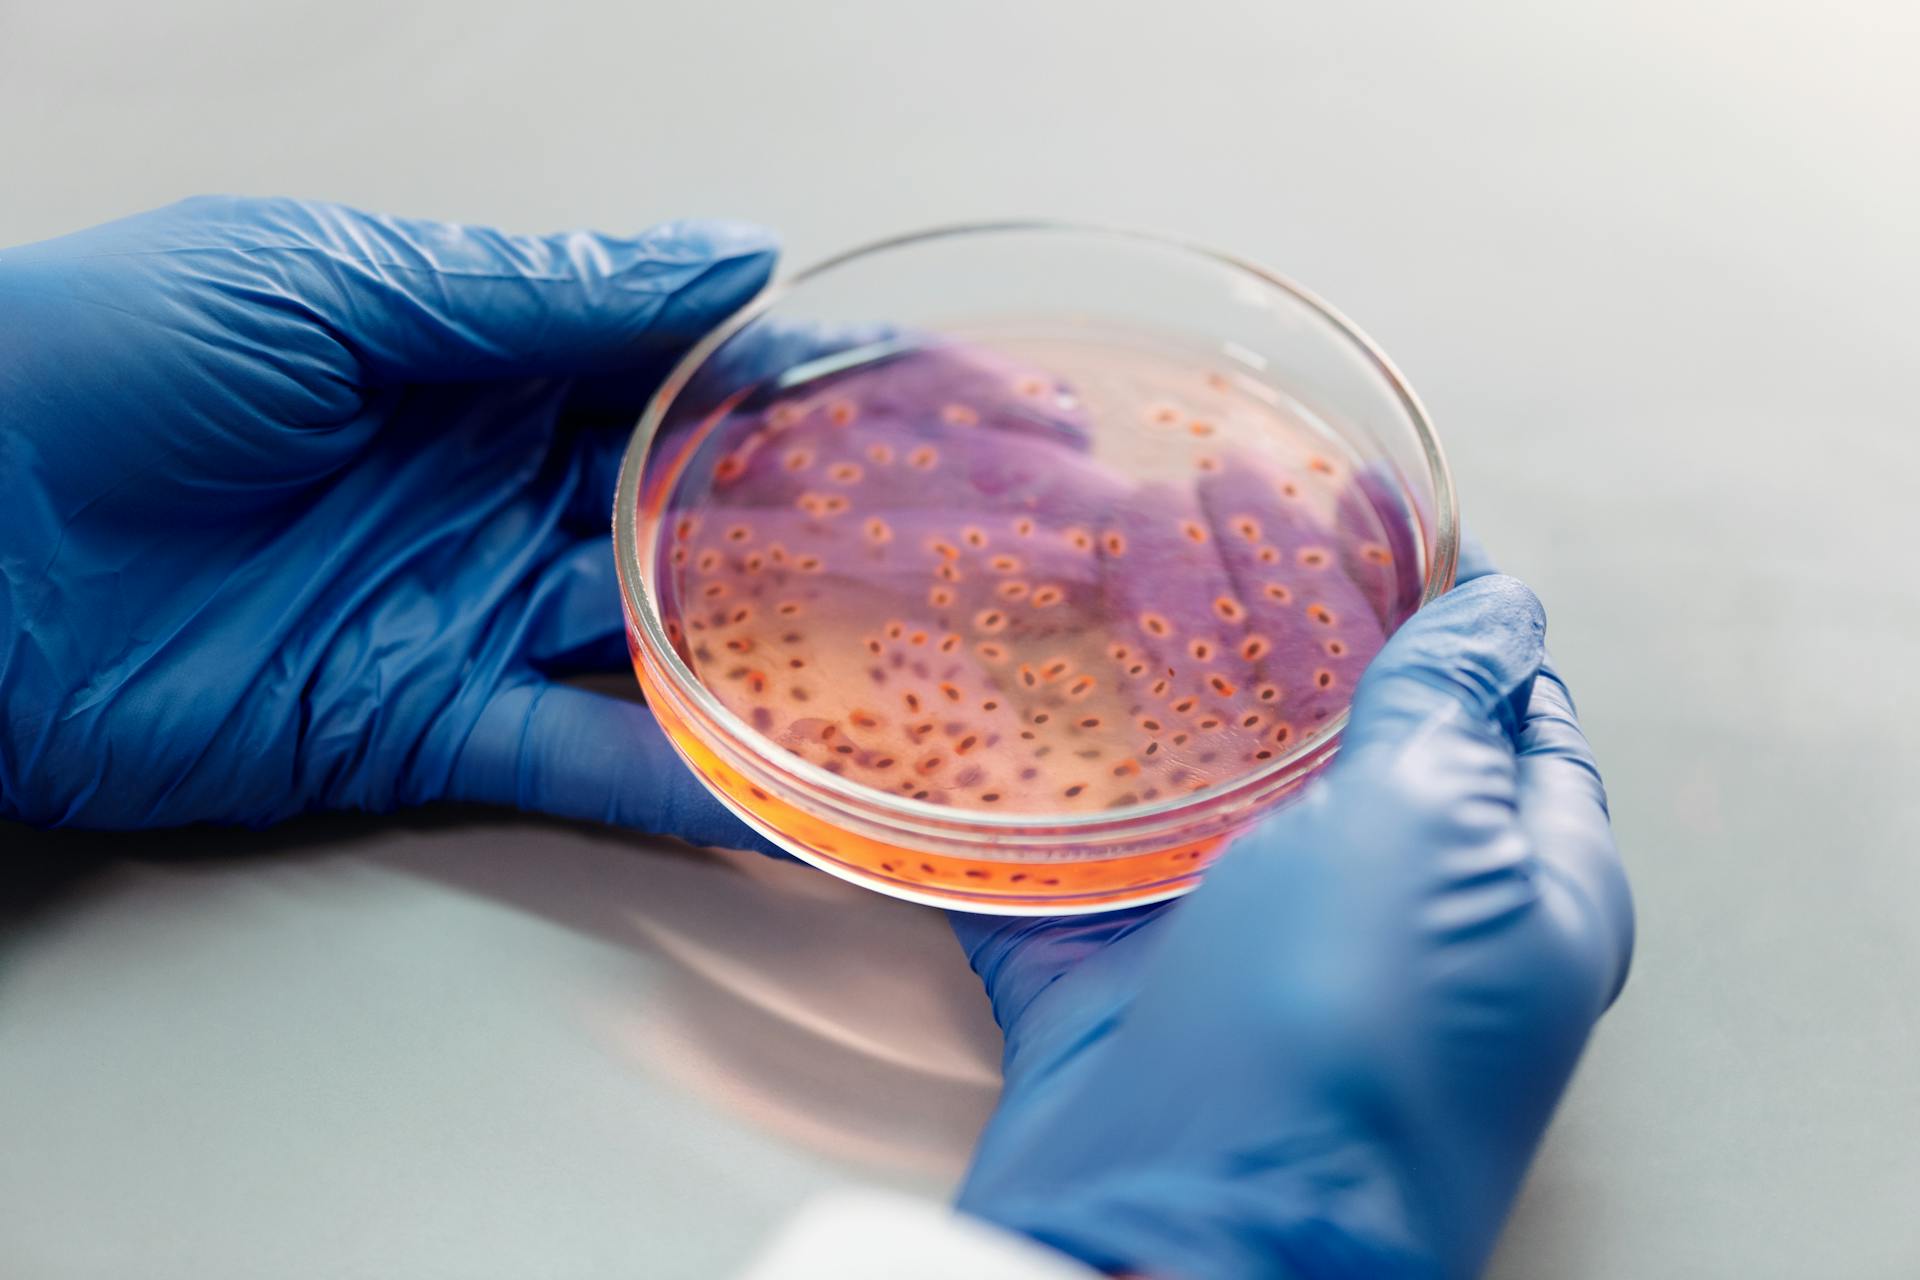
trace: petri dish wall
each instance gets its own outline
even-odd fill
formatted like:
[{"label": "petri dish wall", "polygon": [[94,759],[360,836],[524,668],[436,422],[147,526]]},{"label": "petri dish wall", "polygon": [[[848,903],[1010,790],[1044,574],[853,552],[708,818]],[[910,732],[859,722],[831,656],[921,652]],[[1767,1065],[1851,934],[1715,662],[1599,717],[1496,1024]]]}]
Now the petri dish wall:
[{"label": "petri dish wall", "polygon": [[629,447],[615,511],[616,547],[634,665],[651,706],[689,765],[744,820],[805,861],[893,896],[982,911],[1038,914],[1109,909],[1183,893],[1234,835],[1296,791],[1336,751],[1354,681],[1394,628],[1453,582],[1457,520],[1448,469],[1421,406],[1385,357],[1334,310],[1282,278],[1223,255],[1142,233],[1039,224],[960,227],[893,239],[841,256],[776,285],[685,357],[648,406]]}]

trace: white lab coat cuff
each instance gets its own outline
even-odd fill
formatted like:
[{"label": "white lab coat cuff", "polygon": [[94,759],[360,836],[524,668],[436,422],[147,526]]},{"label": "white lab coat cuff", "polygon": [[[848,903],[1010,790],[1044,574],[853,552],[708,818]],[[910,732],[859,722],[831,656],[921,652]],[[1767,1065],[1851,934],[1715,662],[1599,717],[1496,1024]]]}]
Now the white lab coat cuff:
[{"label": "white lab coat cuff", "polygon": [[786,1224],[757,1262],[739,1280],[983,1280],[1093,1280],[1098,1274],[1069,1257],[1020,1236],[941,1206],[897,1194],[874,1191],[837,1192],[813,1201]]}]

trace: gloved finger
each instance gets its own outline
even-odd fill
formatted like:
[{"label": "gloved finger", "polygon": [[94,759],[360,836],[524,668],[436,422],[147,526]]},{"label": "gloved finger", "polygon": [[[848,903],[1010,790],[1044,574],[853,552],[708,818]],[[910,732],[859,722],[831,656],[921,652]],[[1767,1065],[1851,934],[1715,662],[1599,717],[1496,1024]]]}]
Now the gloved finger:
[{"label": "gloved finger", "polygon": [[1634,914],[1627,882],[1611,831],[1606,794],[1592,750],[1579,726],[1567,688],[1549,662],[1536,679],[1520,738],[1518,788],[1520,820],[1537,859],[1548,872],[1547,880],[1567,892],[1545,899],[1561,910],[1563,929],[1582,943],[1584,954],[1602,980],[1604,1000],[1610,1003],[1624,984],[1634,939]]},{"label": "gloved finger", "polygon": [[[997,1023],[1004,1028],[1012,1026],[1039,995],[1064,974],[1092,958],[1111,955],[1113,948],[1175,905],[1168,902],[1110,912],[1068,917],[1012,918],[956,911],[947,912],[949,923],[990,998]],[[1083,990],[1078,998],[1097,1007],[1101,1003],[1097,994]],[[1137,978],[1129,965],[1119,975],[1124,983]]]},{"label": "gloved finger", "polygon": [[1115,486],[1084,457],[1085,417],[1077,407],[1050,408],[1047,394],[1022,394],[1023,385],[1051,386],[1043,376],[986,352],[937,348],[897,350],[891,357],[870,359],[841,374],[804,378],[791,387],[726,402],[726,418],[693,467],[737,504],[808,508],[802,502],[811,494],[832,502],[836,493],[850,502],[875,493],[897,506],[980,508],[983,498],[1002,510],[1062,514],[1082,491],[1094,502]]},{"label": "gloved finger", "polygon": [[767,280],[777,251],[772,235],[759,228],[731,222],[670,222],[629,237],[581,231],[542,236],[512,235],[488,228],[370,214],[336,205],[282,201],[250,201],[236,214],[254,224],[269,260],[281,262],[282,288],[353,352],[368,384],[602,373],[625,369],[661,348],[687,345],[751,298]]},{"label": "gloved finger", "polygon": [[[665,437],[675,437],[704,421],[732,397],[731,414],[758,413],[776,395],[781,377],[810,362],[826,361],[837,355],[867,349],[890,340],[890,331],[874,326],[829,326],[791,324],[763,316],[729,337],[704,360],[689,383],[677,392],[662,430]],[[619,471],[648,399],[685,352],[676,349],[642,361],[630,370],[575,379],[563,402],[562,421],[569,430],[568,442],[582,454],[583,480],[565,516],[571,526],[583,531],[607,528]]]},{"label": "gloved finger", "polygon": [[610,538],[598,537],[583,540],[564,551],[540,574],[525,608],[520,653],[533,668],[548,674],[617,668],[627,663],[625,628],[614,556]]},{"label": "gloved finger", "polygon": [[1363,675],[1356,692],[1342,746],[1341,761],[1348,768],[1377,752],[1392,752],[1470,737],[1479,742],[1503,734],[1509,745],[1518,741],[1524,708],[1544,656],[1545,617],[1537,597],[1521,581],[1500,575],[1490,575],[1458,587],[1421,610],[1390,638]]},{"label": "gloved finger", "polygon": [[[754,387],[762,399],[773,396],[784,375],[801,366],[845,352],[868,348],[893,339],[893,330],[879,326],[829,326],[782,321],[764,314],[733,334],[706,357],[688,385],[677,392],[671,428],[683,428],[699,420],[737,392]],[[617,431],[623,439],[631,434],[654,392],[687,352],[671,347],[615,371],[582,376],[573,381],[564,400],[563,419],[569,426]]]},{"label": "gloved finger", "polygon": [[841,369],[880,361],[902,346],[898,332],[890,326],[874,324],[833,324],[795,320],[764,313],[731,334],[708,354],[675,398],[680,411],[673,416],[677,425],[704,416],[729,400],[745,412],[762,412],[775,402]]},{"label": "gloved finger", "polygon": [[[943,438],[906,420],[882,418],[847,428],[836,427],[817,414],[796,424],[723,432],[736,443],[732,452],[709,463],[727,470],[714,478],[717,490],[742,507],[807,509],[816,501],[823,509],[808,512],[809,519],[838,516],[851,527],[873,516],[892,523],[905,511],[928,523],[934,511],[989,495],[998,501],[1015,490],[1057,525],[1094,521],[1115,503],[1117,486],[1071,442],[1065,447],[1036,424],[1031,435],[997,433],[992,424],[966,437]],[[625,428],[579,429],[563,434],[560,447],[575,450],[575,485],[563,519],[582,534],[608,529],[618,479],[632,436],[630,421]],[[954,523],[945,536],[957,538],[959,526]],[[709,523],[726,518],[709,512]]]},{"label": "gloved finger", "polygon": [[572,488],[561,518],[567,528],[583,536],[609,534],[620,471],[630,435],[629,431],[599,430],[580,430],[561,435],[556,447],[573,451]]},{"label": "gloved finger", "polygon": [[631,434],[653,393],[687,351],[684,346],[673,346],[643,355],[629,365],[610,373],[584,375],[571,380],[563,400],[561,421],[568,430],[616,432],[623,440]]},{"label": "gloved finger", "polygon": [[692,844],[778,853],[776,848],[740,821],[707,790],[676,753],[650,712],[640,705],[565,686],[535,681],[501,689],[491,698],[463,746],[449,786],[449,799],[501,805],[573,819],[606,823],[676,837]]},{"label": "gloved finger", "polygon": [[1062,382],[1047,367],[1012,358],[990,347],[971,345],[934,334],[906,333],[894,339],[897,358],[874,361],[857,390],[864,411],[883,421],[912,422],[937,414],[950,443],[969,435],[980,437],[982,449],[990,452],[1001,435],[1044,441],[1085,452],[1091,447],[1092,424],[1075,388]]},{"label": "gloved finger", "polygon": [[[917,508],[977,505],[982,497],[1007,510],[1045,512],[1062,524],[1098,518],[1114,484],[1087,480],[1109,474],[1087,461],[1091,429],[1079,402],[1043,372],[988,351],[947,344],[933,336],[902,336],[884,327],[799,324],[762,316],[725,341],[676,394],[652,449],[703,424],[714,424],[704,454],[690,464],[689,483],[710,482],[742,505],[790,507],[807,497],[853,505],[873,501],[877,492],[895,506]],[[640,409],[637,398],[625,428],[583,433],[579,445],[594,450],[595,495],[615,477]],[[569,514],[577,525],[604,526],[606,512],[588,503]],[[569,421],[588,421],[571,406],[591,386],[604,395],[608,379],[578,384],[569,393]]]}]

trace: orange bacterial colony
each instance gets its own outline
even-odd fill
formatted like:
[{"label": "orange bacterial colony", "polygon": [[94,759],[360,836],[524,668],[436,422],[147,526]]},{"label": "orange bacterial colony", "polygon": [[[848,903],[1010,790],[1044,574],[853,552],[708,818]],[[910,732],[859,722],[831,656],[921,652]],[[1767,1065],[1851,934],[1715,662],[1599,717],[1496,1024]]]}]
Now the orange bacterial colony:
[{"label": "orange bacterial colony", "polygon": [[[1312,746],[1344,710],[1358,674],[1418,598],[1405,525],[1384,515],[1350,453],[1302,411],[1243,372],[1132,345],[994,333],[972,342],[877,346],[869,357],[791,371],[730,399],[678,448],[679,470],[659,501],[651,578],[666,636],[694,679],[765,743],[860,788],[949,813],[1056,818],[1161,806],[1272,768]],[[1125,900],[1189,878],[1221,842],[1222,832],[1115,859],[1095,849],[1023,861],[1016,840],[990,858],[936,856],[839,831],[736,775],[669,713],[662,719],[708,782],[768,830],[851,873],[943,897]]]}]

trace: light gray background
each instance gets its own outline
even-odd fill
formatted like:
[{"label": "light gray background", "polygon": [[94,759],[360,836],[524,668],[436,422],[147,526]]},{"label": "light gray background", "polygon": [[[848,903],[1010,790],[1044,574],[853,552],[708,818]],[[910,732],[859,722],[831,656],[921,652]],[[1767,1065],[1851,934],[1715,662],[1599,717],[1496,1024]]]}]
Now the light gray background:
[{"label": "light gray background", "polygon": [[[444,3],[0,3],[0,244],[41,237],[204,189],[294,193],[531,230],[725,212],[781,227],[797,260],[922,223],[1029,211],[1172,228],[1268,262],[1331,297],[1383,341],[1423,393],[1450,448],[1468,521],[1549,603],[1553,640],[1607,770],[1644,929],[1632,986],[1598,1033],[1493,1267],[1498,1277],[1910,1277],[1920,1273],[1920,732],[1920,576],[1914,572],[1920,109],[1915,7],[1905,3],[1099,3]],[[807,872],[662,850],[616,834],[442,816],[134,843],[137,862],[101,863],[120,843],[0,831],[15,910],[0,958],[0,1275],[28,1277],[703,1277],[723,1272],[810,1191],[860,1180],[942,1192],[992,1097],[993,1038],[967,976],[931,914],[850,894]]]}]

